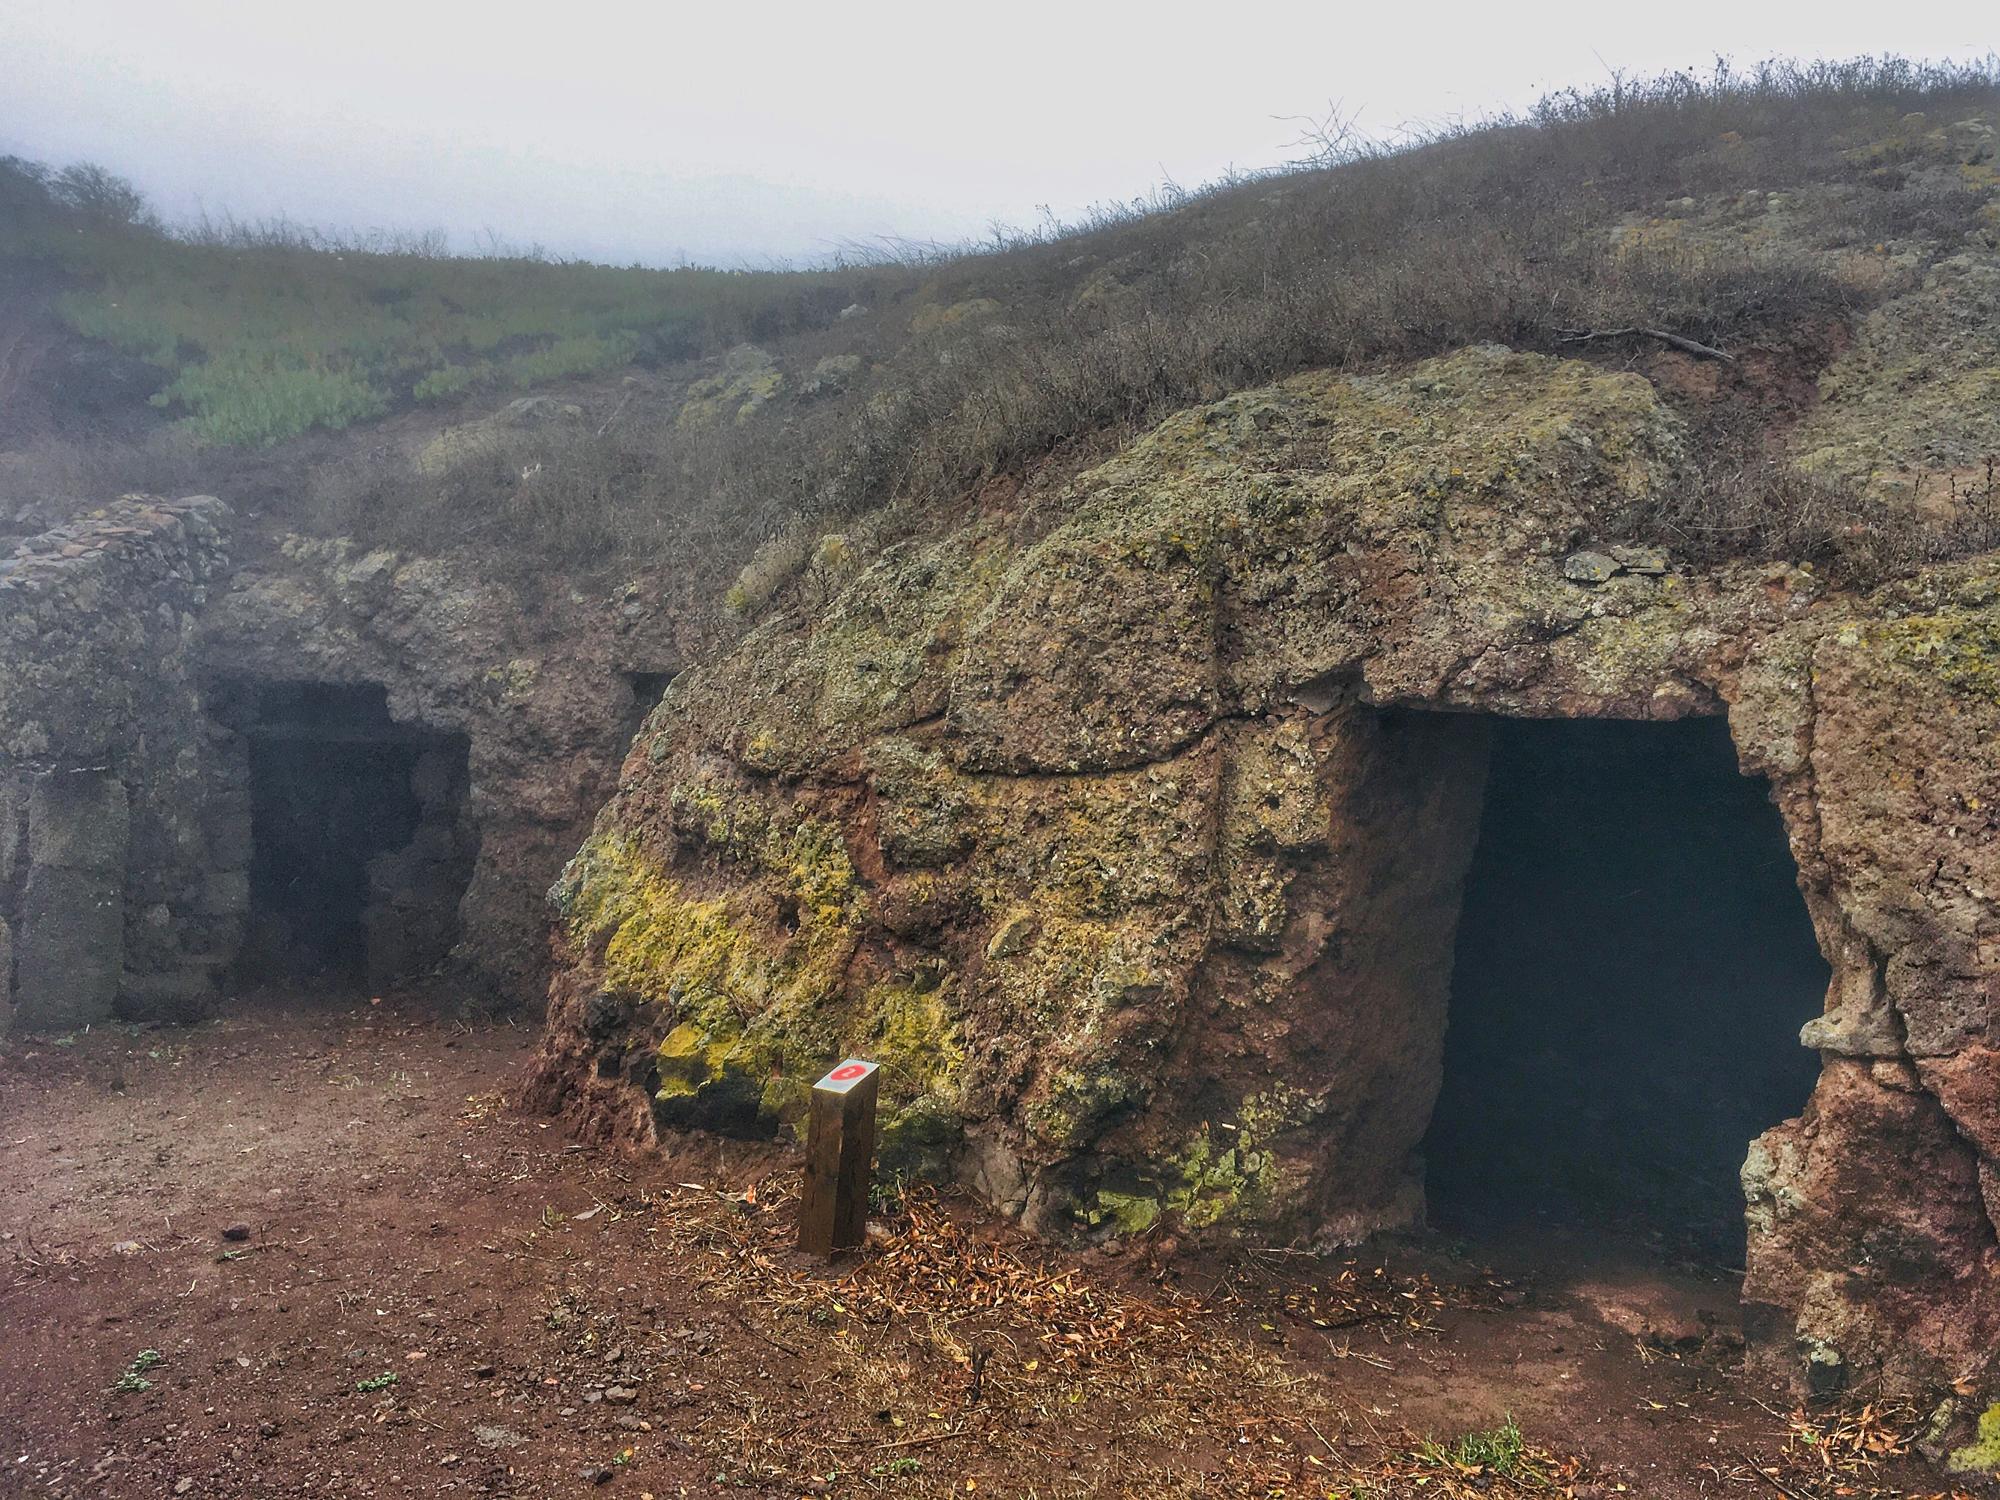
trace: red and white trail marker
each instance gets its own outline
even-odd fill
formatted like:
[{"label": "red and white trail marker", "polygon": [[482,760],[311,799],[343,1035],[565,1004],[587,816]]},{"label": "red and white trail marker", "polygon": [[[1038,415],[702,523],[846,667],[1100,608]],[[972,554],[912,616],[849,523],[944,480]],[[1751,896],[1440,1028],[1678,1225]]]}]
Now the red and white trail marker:
[{"label": "red and white trail marker", "polygon": [[813,1087],[808,1125],[804,1183],[800,1211],[798,1248],[827,1257],[839,1250],[857,1247],[863,1242],[871,1183],[880,1070],[874,1062],[849,1058],[831,1070]]}]

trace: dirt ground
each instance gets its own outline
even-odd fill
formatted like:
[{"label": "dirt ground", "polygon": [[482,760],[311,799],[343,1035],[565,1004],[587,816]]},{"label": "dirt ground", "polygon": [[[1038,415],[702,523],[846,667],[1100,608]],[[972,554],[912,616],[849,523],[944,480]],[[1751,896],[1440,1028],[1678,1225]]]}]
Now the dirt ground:
[{"label": "dirt ground", "polygon": [[1495,1270],[1472,1247],[1433,1244],[1353,1262],[1282,1252],[1189,1252],[1166,1241],[1084,1256],[1036,1245],[962,1201],[916,1191],[884,1202],[870,1249],[830,1269],[793,1253],[793,1152],[781,1146],[703,1141],[638,1161],[572,1142],[560,1122],[520,1115],[505,1100],[537,1038],[531,1027],[458,1022],[433,998],[249,999],[211,1023],[0,1046],[0,1496],[230,1497],[311,1496],[1101,1495],[1425,1496],[1528,1492],[1581,1496],[1858,1496],[1949,1492],[1905,1453],[1916,1413],[1853,1406],[1808,1417],[1742,1371],[1729,1282],[1661,1268],[1631,1246],[1520,1246]]}]

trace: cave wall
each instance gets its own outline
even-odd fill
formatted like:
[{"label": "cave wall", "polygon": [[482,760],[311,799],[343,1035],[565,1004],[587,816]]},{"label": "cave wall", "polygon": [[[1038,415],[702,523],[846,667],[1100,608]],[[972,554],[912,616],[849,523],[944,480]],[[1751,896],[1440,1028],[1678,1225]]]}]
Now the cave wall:
[{"label": "cave wall", "polygon": [[[565,580],[488,578],[475,564],[365,551],[343,541],[257,539],[248,557],[231,558],[223,540],[229,511],[212,497],[169,502],[136,497],[25,544],[0,564],[0,974],[5,974],[9,1024],[61,1031],[112,1015],[184,1019],[205,1013],[234,972],[244,938],[255,846],[249,742],[228,707],[231,694],[300,682],[383,690],[393,722],[439,743],[460,740],[466,753],[415,766],[420,816],[413,838],[371,866],[366,946],[375,981],[427,966],[445,949],[470,998],[509,1009],[538,1009],[547,988],[547,890],[613,788],[639,712],[638,692],[657,690],[693,648],[678,635],[684,623],[640,583],[588,594]],[[455,911],[434,912],[428,899],[443,885],[464,889]]]},{"label": "cave wall", "polygon": [[1820,1070],[1818,1057],[1798,1043],[1801,1026],[1821,1010],[1830,974],[1800,892],[1783,822],[1762,779],[1742,776],[1725,720],[1709,715],[1666,721],[1481,717],[1491,730],[1492,754],[1479,837],[1456,925],[1444,1082],[1423,1149],[1430,1223],[1488,1241],[1609,1236],[1722,1268],[1743,1266],[1744,1214],[1738,1176],[1751,1138],[1802,1109]]},{"label": "cave wall", "polygon": [[[555,896],[566,946],[532,1098],[628,1139],[686,1124],[783,1130],[826,1061],[849,1047],[885,1060],[885,1155],[959,1177],[1044,1232],[1092,1236],[1173,1224],[1265,1238],[1349,1241],[1420,1213],[1414,1158],[1434,1093],[1455,892],[1477,822],[1478,746],[1444,732],[1451,713],[1650,719],[1726,713],[1741,769],[1770,783],[1832,983],[1805,1041],[1827,1060],[1811,1106],[1747,1154],[1751,1298],[1760,1351],[1789,1370],[1881,1371],[1912,1385],[1984,1370],[1995,1346],[1993,1013],[1999,941],[1992,743],[2000,722],[2000,578],[1989,559],[1943,566],[1864,596],[1788,564],[1686,569],[1664,549],[1595,543],[1609,517],[1686,480],[1679,428],[1642,378],[1504,350],[1472,349],[1386,377],[1303,376],[1180,415],[1057,493],[984,509],[868,553],[812,618],[768,621],[725,658],[677,679]],[[1438,735],[1383,750],[1402,709]]]},{"label": "cave wall", "polygon": [[18,546],[0,565],[0,991],[6,994],[7,1025],[42,1031],[68,1031],[112,1016],[190,1015],[206,1002],[239,941],[247,850],[232,845],[233,788],[228,767],[214,756],[194,677],[191,648],[196,617],[226,566],[226,508],[209,497],[172,502],[129,499]]},{"label": "cave wall", "polygon": [[[584,591],[565,579],[490,574],[473,560],[420,557],[358,547],[348,540],[287,536],[242,561],[202,617],[195,650],[204,677],[238,691],[303,682],[384,689],[392,721],[422,735],[464,737],[466,783],[456,827],[432,826],[410,851],[379,866],[376,923],[386,966],[399,914],[390,893],[402,883],[461,878],[456,860],[470,857],[470,875],[458,904],[451,967],[471,1000],[516,1009],[541,1007],[548,977],[547,891],[613,789],[635,725],[635,681],[662,682],[693,649],[677,635],[684,622],[636,583],[609,594]],[[422,934],[403,933],[421,948]]]},{"label": "cave wall", "polygon": [[1834,969],[1824,1015],[1808,1024],[1801,1041],[1819,1050],[1825,1065],[1807,1111],[1754,1142],[1743,1171],[1750,1235],[1745,1297],[1754,1321],[1779,1333],[1760,1342],[1768,1358],[1803,1361],[1821,1387],[1887,1371],[1905,1384],[1933,1386],[1990,1368],[2000,1341],[2000,1177],[2000,1061],[1991,1046],[2000,1029],[2000,761],[1991,750],[2000,727],[2000,574],[1990,559],[1941,569],[1767,643],[1729,684],[1731,728],[1746,769],[1772,778],[1821,947]]}]

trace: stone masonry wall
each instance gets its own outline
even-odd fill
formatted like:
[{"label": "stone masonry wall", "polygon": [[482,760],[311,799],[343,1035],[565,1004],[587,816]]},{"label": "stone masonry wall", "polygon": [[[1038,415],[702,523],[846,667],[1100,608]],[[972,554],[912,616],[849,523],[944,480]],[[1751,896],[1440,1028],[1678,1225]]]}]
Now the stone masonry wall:
[{"label": "stone masonry wall", "polygon": [[240,858],[231,865],[233,815],[245,818],[211,752],[189,660],[195,616],[225,565],[226,506],[207,496],[172,502],[133,497],[23,544],[0,564],[0,984],[7,1026],[60,1032],[122,1014],[185,1014],[202,1006],[235,949],[246,888]]}]

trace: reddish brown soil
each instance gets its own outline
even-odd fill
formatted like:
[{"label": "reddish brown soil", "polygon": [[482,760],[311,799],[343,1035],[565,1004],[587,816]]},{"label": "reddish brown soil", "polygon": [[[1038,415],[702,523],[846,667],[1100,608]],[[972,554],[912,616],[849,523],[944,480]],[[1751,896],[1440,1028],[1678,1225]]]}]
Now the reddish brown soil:
[{"label": "reddish brown soil", "polygon": [[[792,1256],[786,1151],[718,1142],[636,1162],[571,1143],[561,1126],[503,1106],[535,1038],[530,1029],[449,1021],[415,999],[261,1002],[195,1029],[103,1030],[62,1045],[16,1041],[0,1047],[0,1496],[733,1495],[1463,1494],[1509,1484],[1408,1458],[1414,1443],[1518,1418],[1561,1494],[1665,1496],[1909,1493],[1914,1467],[1820,1481],[1787,1433],[1785,1397],[1734,1372],[1727,1338],[1673,1353],[1643,1329],[1700,1337],[1702,1308],[1729,1322],[1731,1286],[1644,1269],[1608,1250],[1592,1268],[1534,1253],[1507,1283],[1439,1250],[1382,1269],[1269,1252],[1194,1259],[1160,1244],[1078,1260],[1028,1245],[965,1206],[909,1209],[858,1267],[832,1273]],[[143,1350],[158,1351],[142,1389],[115,1389]]]}]

